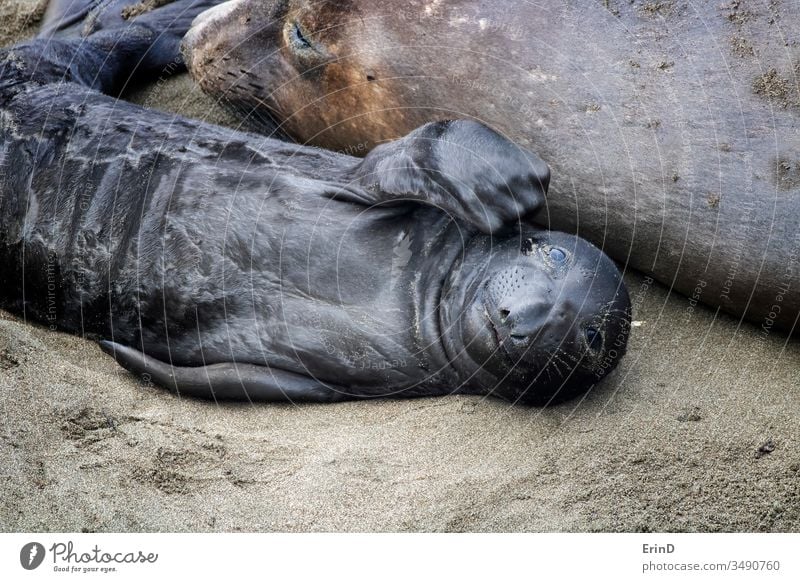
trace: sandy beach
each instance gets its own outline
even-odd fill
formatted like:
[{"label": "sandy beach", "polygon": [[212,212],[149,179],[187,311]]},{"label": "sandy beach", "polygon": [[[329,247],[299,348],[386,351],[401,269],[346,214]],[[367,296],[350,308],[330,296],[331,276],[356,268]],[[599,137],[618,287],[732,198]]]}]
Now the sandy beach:
[{"label": "sandy beach", "polygon": [[[460,397],[302,406],[278,405],[218,405],[180,398],[137,381],[90,341],[55,332],[0,311],[0,531],[794,531],[800,531],[800,344],[700,306],[635,272],[625,274],[636,312],[628,355],[611,378],[582,399],[547,409],[512,407],[500,400]],[[183,75],[133,93],[131,100],[216,123],[236,124]],[[30,0],[0,0],[1,45],[34,35],[44,3]]]}]

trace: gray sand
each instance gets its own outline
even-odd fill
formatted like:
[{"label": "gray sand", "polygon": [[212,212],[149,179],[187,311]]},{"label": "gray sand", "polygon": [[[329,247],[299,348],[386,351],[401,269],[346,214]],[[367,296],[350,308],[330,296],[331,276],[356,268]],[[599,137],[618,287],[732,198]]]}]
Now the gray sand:
[{"label": "gray sand", "polygon": [[[611,380],[583,400],[545,410],[513,407],[498,401],[466,397],[342,404],[330,406],[220,406],[177,398],[136,381],[89,341],[46,330],[0,311],[0,531],[375,531],[379,530],[500,531],[800,531],[800,453],[798,449],[800,397],[800,346],[774,334],[762,338],[760,329],[698,307],[691,314],[687,299],[632,273],[625,276],[638,309],[629,354]],[[182,76],[135,95],[137,101],[217,122],[231,121]],[[29,0],[0,0],[4,43],[31,34],[37,3]]]}]

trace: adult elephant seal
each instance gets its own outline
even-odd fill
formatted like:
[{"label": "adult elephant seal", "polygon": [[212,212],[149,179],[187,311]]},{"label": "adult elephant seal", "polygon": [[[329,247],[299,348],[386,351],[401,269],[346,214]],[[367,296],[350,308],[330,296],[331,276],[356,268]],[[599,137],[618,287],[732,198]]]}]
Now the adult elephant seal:
[{"label": "adult elephant seal", "polygon": [[567,398],[591,387],[612,369],[624,352],[629,328],[629,300],[616,266],[594,246],[572,235],[540,230],[519,221],[542,206],[550,174],[543,161],[473,121],[435,122],[374,150],[364,159],[263,138],[147,110],[100,94],[117,90],[136,62],[152,74],[172,58],[169,49],[182,32],[169,13],[156,10],[124,27],[99,31],[81,39],[42,39],[0,52],[0,149],[5,170],[0,193],[0,298],[4,306],[57,328],[102,338],[102,346],[127,368],[177,392],[211,398],[326,402],[358,397],[438,395],[453,392],[495,395],[517,403],[544,404]]},{"label": "adult elephant seal", "polygon": [[795,1],[755,2],[740,0],[715,2],[590,0],[529,2],[488,0],[383,1],[231,0],[199,16],[184,42],[191,72],[202,88],[257,120],[269,114],[296,140],[364,155],[375,144],[394,138],[427,121],[457,116],[478,118],[525,147],[534,148],[553,169],[547,214],[541,218],[554,228],[577,232],[595,242],[611,255],[691,297],[687,318],[697,300],[761,324],[765,335],[777,326],[792,331],[800,313],[800,86],[800,3]]}]

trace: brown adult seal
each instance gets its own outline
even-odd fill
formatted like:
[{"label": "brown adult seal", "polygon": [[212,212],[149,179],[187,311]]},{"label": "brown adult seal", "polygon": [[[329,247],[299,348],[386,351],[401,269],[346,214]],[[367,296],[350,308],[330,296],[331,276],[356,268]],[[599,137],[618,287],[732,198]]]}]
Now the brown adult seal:
[{"label": "brown adult seal", "polygon": [[426,121],[457,116],[479,118],[522,145],[536,150],[554,170],[548,202],[548,226],[579,232],[614,256],[697,300],[760,323],[767,334],[776,327],[793,330],[800,307],[800,141],[798,69],[800,61],[800,2],[684,2],[677,0],[655,3],[589,0],[530,2],[474,0],[388,3],[377,0],[332,2],[233,0],[199,16],[183,43],[191,71],[202,87],[256,120],[271,116],[296,140],[362,154],[378,142],[395,138]]}]

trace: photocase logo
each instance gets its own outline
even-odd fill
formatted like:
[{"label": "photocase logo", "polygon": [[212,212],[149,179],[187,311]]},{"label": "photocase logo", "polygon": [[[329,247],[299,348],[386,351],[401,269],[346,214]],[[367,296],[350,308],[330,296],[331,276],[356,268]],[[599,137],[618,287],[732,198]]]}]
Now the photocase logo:
[{"label": "photocase logo", "polygon": [[42,544],[35,542],[30,542],[22,547],[20,554],[20,562],[23,568],[27,570],[33,570],[40,566],[45,557],[45,549]]}]

